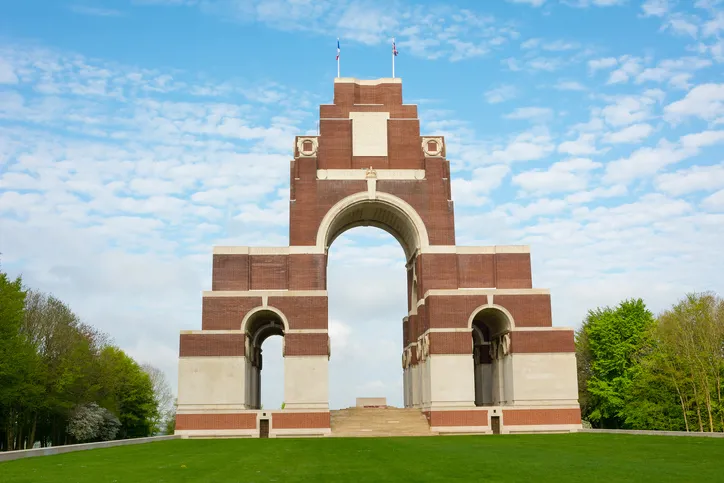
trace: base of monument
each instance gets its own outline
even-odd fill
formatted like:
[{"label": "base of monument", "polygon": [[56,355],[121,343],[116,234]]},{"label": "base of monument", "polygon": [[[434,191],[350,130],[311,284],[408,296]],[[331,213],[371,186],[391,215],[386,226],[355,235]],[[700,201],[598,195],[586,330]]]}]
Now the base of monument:
[{"label": "base of monument", "polygon": [[[231,413],[211,410],[195,413],[178,412],[175,434],[187,438],[256,438],[325,437],[333,435],[330,411],[320,410],[244,410]],[[554,407],[482,406],[470,408],[447,408],[435,407],[421,411],[427,422],[431,434],[460,435],[465,434],[469,435],[541,433],[570,433],[582,429],[579,406]]]},{"label": "base of monument", "polygon": [[222,409],[207,409],[200,411],[188,412],[180,406],[176,418],[176,429],[174,434],[180,435],[184,438],[255,438],[266,437],[271,438],[294,437],[322,437],[331,435],[330,414],[328,410],[297,409],[293,410],[288,409],[271,411],[267,410],[239,410],[232,412]]}]

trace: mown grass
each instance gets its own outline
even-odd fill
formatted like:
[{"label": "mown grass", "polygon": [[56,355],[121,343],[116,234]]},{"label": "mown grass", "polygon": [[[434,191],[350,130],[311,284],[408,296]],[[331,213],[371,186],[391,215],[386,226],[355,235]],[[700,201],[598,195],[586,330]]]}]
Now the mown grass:
[{"label": "mown grass", "polygon": [[78,482],[348,482],[448,482],[452,481],[517,482],[589,482],[648,481],[705,482],[724,481],[724,439],[707,438],[592,434],[563,435],[464,436],[403,438],[356,438],[237,440],[177,440],[24,459],[0,464],[0,482]]}]

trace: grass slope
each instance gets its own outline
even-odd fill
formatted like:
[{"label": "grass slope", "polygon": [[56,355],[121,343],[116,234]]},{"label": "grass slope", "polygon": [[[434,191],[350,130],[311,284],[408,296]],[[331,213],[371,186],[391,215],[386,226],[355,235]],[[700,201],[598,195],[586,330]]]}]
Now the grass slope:
[{"label": "grass slope", "polygon": [[387,482],[391,481],[420,482],[479,481],[491,482],[516,481],[563,482],[674,481],[679,482],[724,481],[724,439],[684,437],[579,434],[559,435],[468,436],[404,438],[221,440],[177,440],[24,459],[0,464],[1,483],[22,482],[215,482]]}]

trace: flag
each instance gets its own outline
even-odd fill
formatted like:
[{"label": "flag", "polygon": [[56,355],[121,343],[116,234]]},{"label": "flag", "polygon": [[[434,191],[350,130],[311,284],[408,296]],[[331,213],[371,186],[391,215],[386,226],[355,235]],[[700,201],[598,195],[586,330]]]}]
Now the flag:
[{"label": "flag", "polygon": [[340,48],[339,37],[337,40],[337,53],[336,60],[339,61],[340,59]]},{"label": "flag", "polygon": [[397,56],[398,54],[398,50],[397,52],[395,41],[393,37],[392,48],[392,52],[394,56]]}]

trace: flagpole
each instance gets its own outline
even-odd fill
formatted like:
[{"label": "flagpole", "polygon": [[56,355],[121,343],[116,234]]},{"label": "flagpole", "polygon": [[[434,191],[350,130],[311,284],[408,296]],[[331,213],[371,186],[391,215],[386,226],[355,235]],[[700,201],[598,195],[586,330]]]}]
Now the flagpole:
[{"label": "flagpole", "polygon": [[395,38],[393,36],[392,40],[393,42],[392,57],[392,78],[395,78]]},{"label": "flagpole", "polygon": [[337,38],[337,76],[339,79],[340,75],[340,47],[339,38]]}]

